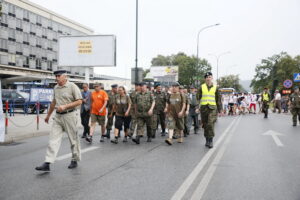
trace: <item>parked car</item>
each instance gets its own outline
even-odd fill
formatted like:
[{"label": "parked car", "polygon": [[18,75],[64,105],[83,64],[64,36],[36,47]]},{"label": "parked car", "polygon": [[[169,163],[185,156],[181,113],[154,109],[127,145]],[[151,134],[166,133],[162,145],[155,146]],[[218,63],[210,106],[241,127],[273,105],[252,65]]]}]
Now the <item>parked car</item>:
[{"label": "parked car", "polygon": [[[2,95],[3,111],[6,112],[6,101],[8,100],[9,105],[13,105],[13,108],[16,109],[20,109],[24,110],[26,107],[26,105],[28,105],[27,110],[28,113],[36,113],[36,105],[33,103],[29,103],[29,94],[23,92],[19,92],[15,90],[1,90]],[[40,106],[40,113],[44,113],[44,112],[47,108],[48,105],[42,104]],[[10,110],[10,107],[9,108]]]}]

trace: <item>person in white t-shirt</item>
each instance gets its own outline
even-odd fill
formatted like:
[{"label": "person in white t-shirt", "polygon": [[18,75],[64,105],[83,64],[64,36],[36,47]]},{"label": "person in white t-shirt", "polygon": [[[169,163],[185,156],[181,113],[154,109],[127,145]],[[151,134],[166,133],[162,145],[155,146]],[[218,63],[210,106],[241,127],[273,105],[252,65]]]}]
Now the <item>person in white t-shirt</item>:
[{"label": "person in white t-shirt", "polygon": [[273,99],[274,107],[273,111],[275,114],[276,110],[277,108],[278,110],[279,115],[281,112],[281,93],[280,95],[279,90],[276,90],[274,96],[274,101]]},{"label": "person in white t-shirt", "polygon": [[254,94],[250,94],[250,103],[249,112],[252,113],[252,107],[254,108],[254,112],[253,113],[256,114],[256,108],[257,100],[256,102],[257,96]]}]

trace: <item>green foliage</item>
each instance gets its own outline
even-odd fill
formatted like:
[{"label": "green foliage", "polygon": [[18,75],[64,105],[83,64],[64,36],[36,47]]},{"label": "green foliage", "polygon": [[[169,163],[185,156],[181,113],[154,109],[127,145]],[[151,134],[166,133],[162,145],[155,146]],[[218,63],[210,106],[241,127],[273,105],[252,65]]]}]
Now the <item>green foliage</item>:
[{"label": "green foliage", "polygon": [[198,59],[198,64],[197,62],[197,58],[193,56],[188,56],[184,53],[180,51],[177,55],[165,56],[159,55],[151,60],[152,66],[178,66],[179,68],[179,80],[180,84],[187,85],[197,85],[197,86],[204,82],[204,73],[208,71],[211,71],[211,66],[206,59]]},{"label": "green foliage", "polygon": [[271,93],[273,93],[277,89],[281,90],[284,89],[283,84],[284,80],[288,79],[293,80],[293,74],[295,73],[299,73],[300,71],[300,56],[295,56],[297,57],[293,58],[285,52],[281,52],[280,54],[274,55],[265,59],[262,59],[261,64],[257,65],[255,71],[256,73],[251,83],[251,87],[253,87],[254,91],[258,93],[262,91],[264,87],[267,87],[271,89]]},{"label": "green foliage", "polygon": [[233,88],[238,92],[244,92],[244,90],[242,86],[240,85],[239,80],[240,82],[239,75],[226,75],[228,76],[224,76],[220,78],[219,78],[218,82],[219,88]]}]

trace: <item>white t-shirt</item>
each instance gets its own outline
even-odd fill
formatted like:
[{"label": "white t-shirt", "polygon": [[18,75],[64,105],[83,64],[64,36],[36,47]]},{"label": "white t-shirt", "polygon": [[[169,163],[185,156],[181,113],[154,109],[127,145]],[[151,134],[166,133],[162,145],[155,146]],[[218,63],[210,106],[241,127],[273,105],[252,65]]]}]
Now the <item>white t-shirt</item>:
[{"label": "white t-shirt", "polygon": [[281,94],[279,93],[278,92],[275,96],[275,100],[281,100]]},{"label": "white t-shirt", "polygon": [[251,95],[251,104],[256,104],[257,103],[256,100],[257,99],[256,95]]},{"label": "white t-shirt", "polygon": [[223,105],[228,105],[229,100],[229,96],[225,95],[223,98]]}]

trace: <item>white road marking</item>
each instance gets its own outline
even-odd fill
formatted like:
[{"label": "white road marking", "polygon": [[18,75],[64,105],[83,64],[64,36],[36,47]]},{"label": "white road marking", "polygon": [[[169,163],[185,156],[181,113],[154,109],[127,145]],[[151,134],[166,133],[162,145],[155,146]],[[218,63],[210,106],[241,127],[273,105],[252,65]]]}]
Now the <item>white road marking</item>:
[{"label": "white road marking", "polygon": [[210,158],[216,150],[229,131],[235,122],[237,122],[237,120],[232,120],[232,121],[228,127],[226,129],[220,136],[218,140],[215,144],[213,149],[210,149],[200,161],[194,169],[190,174],[185,180],[179,188],[174,194],[171,199],[172,200],[178,200],[182,199],[185,194],[192,184],[196,178],[202,170],[207,163]]},{"label": "white road marking", "polygon": [[[60,161],[66,159],[71,158],[72,154],[70,153],[68,154],[67,154],[60,156],[56,158],[56,161]],[[81,154],[86,153],[86,152],[94,150],[99,148],[101,147],[93,146],[91,147],[86,148],[82,150],[81,149]]]},{"label": "white road marking", "polygon": [[241,117],[239,117],[232,130],[228,135],[226,139],[218,152],[216,156],[208,168],[205,174],[194,192],[192,196],[191,200],[200,200],[203,196],[209,184],[209,183],[213,176],[217,168],[217,167],[221,160],[230,141],[241,119]]},{"label": "white road marking", "polygon": [[264,133],[263,134],[263,135],[267,135],[272,136],[272,137],[274,141],[278,147],[282,147],[284,146],[282,142],[280,140],[278,136],[284,136],[283,134],[270,130]]}]

